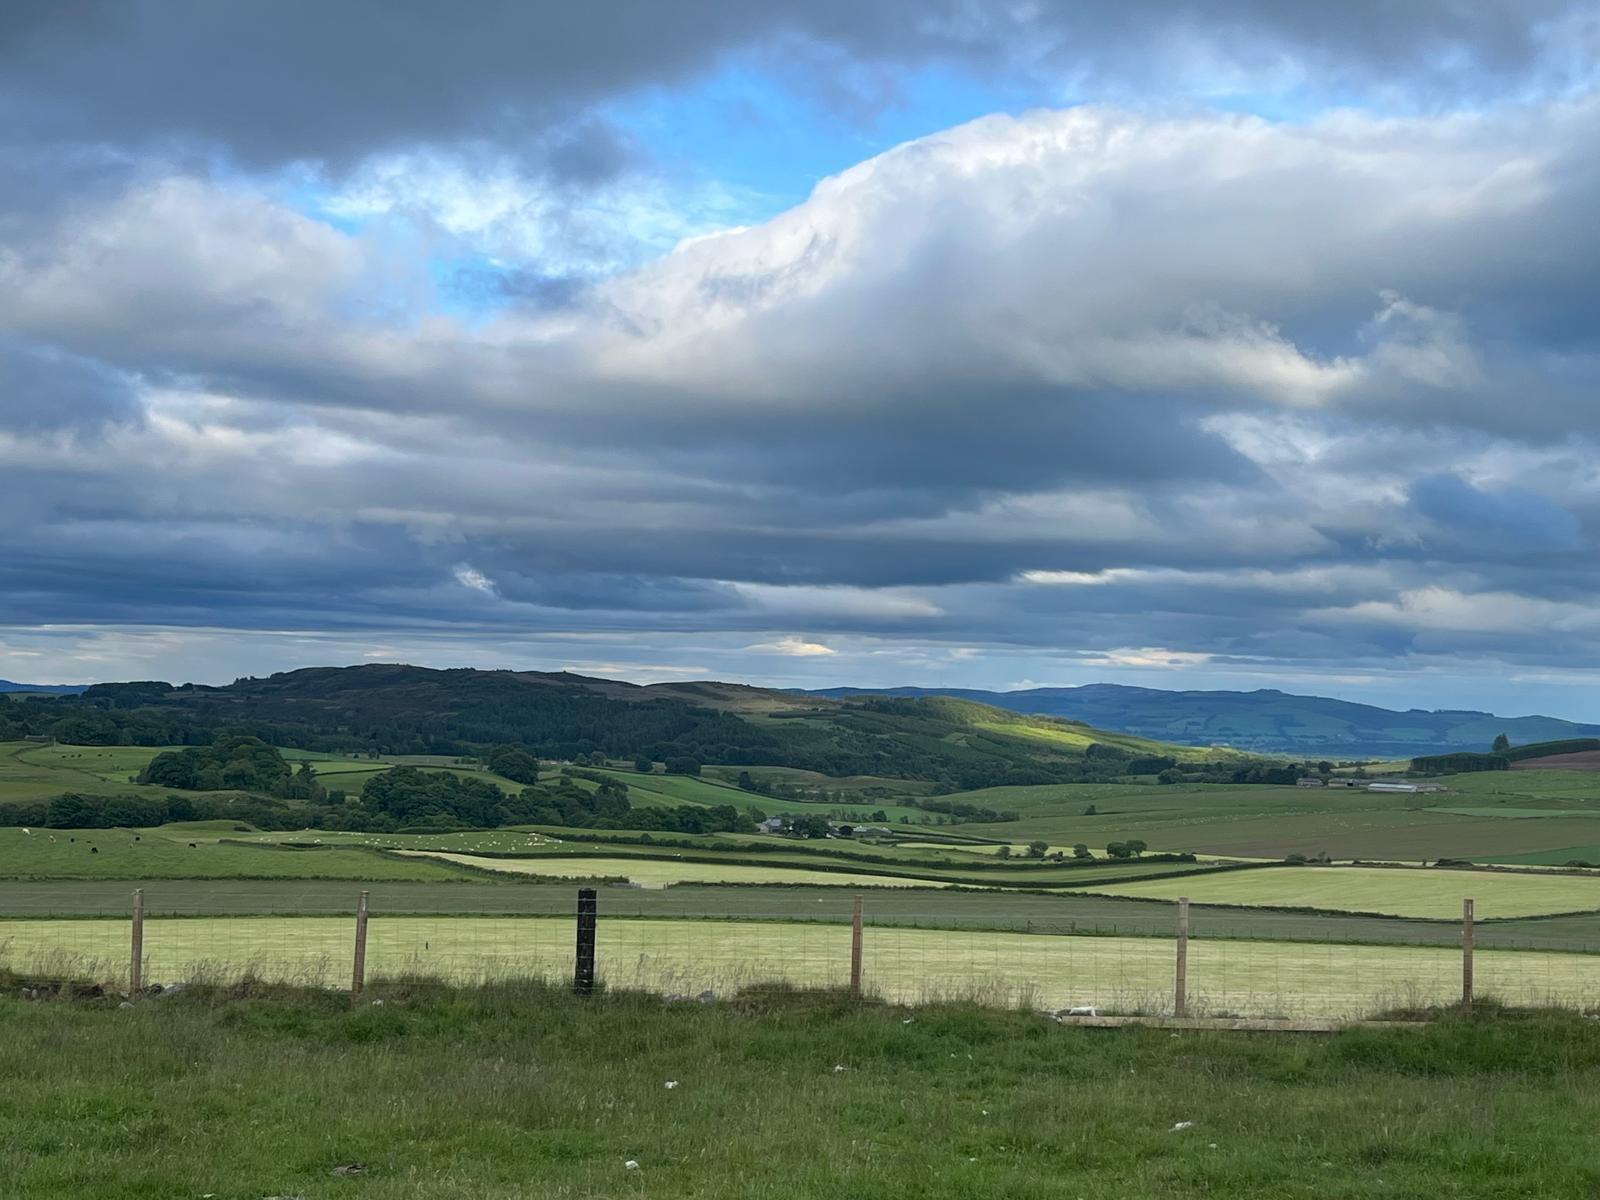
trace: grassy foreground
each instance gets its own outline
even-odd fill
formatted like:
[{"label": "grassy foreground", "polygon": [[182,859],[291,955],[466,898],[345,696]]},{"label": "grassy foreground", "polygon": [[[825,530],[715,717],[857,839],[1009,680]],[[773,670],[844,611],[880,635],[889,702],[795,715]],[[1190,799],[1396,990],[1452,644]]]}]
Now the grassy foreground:
[{"label": "grassy foreground", "polygon": [[[748,995],[725,1005],[670,1004],[626,994],[583,1001],[528,986],[465,991],[392,984],[352,1010],[341,997],[293,992],[193,992],[119,1011],[112,1002],[21,1001],[8,985],[0,1005],[0,1150],[7,1193],[33,1200],[306,1197],[509,1199],[513,1197],[1008,1198],[1592,1196],[1600,1183],[1591,1134],[1600,1118],[1600,1028],[1573,1017],[1446,1019],[1423,1029],[1350,1031],[1336,1036],[1065,1029],[1032,1015],[956,1009],[856,1009],[832,995]],[[361,1175],[333,1177],[333,1167],[363,1163]]]}]

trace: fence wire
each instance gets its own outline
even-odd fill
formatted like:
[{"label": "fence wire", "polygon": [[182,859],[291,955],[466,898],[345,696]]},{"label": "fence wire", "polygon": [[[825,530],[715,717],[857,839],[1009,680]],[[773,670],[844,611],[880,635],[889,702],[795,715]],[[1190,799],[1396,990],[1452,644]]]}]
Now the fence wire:
[{"label": "fence wire", "polygon": [[[1179,944],[1172,905],[1130,931],[1091,930],[1079,916],[1054,918],[1031,896],[1026,917],[1005,921],[989,910],[980,928],[966,899],[935,892],[911,912],[903,896],[874,913],[875,893],[864,894],[860,986],[865,996],[905,1005],[957,1001],[1058,1012],[1170,1015],[1348,1019],[1459,1003],[1464,995],[1460,928],[1435,922],[1418,941],[1361,942],[1306,937],[1254,936],[1235,914],[1224,921],[1198,908],[1190,914],[1184,992],[1176,990]],[[749,889],[692,889],[679,894],[600,888],[595,970],[600,986],[682,999],[725,998],[754,987],[847,989],[851,983],[853,895],[841,888],[752,897]],[[146,986],[255,979],[334,989],[353,988],[356,892],[350,889],[341,910],[323,886],[296,913],[292,889],[274,885],[253,896],[232,888],[223,898],[192,890],[171,901],[153,884],[142,924],[141,978]],[[436,915],[371,908],[365,947],[365,983],[416,977],[465,985],[514,980],[570,984],[575,969],[575,889],[505,887],[474,894],[472,912]],[[125,991],[132,973],[131,894],[115,906],[102,888],[57,914],[0,915],[0,968],[27,982],[81,981]],[[1498,947],[1480,908],[1473,972],[1475,998],[1515,1005],[1600,1009],[1600,953]]]}]

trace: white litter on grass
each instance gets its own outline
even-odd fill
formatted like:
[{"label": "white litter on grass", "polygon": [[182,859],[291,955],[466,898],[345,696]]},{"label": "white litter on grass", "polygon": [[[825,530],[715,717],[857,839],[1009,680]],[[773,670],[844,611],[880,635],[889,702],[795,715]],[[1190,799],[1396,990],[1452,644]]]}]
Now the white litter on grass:
[{"label": "white litter on grass", "polygon": [[841,1073],[846,1071],[848,1069],[843,1065],[836,1065],[833,1069],[834,1073]]},{"label": "white litter on grass", "polygon": [[674,1080],[665,1081],[665,1089],[674,1089],[678,1087],[678,1081]]},{"label": "white litter on grass", "polygon": [[1179,1121],[1172,1126],[1170,1132],[1177,1132],[1185,1130],[1193,1127],[1194,1121]]},{"label": "white litter on grass", "polygon": [[1069,1016],[1079,1016],[1098,1017],[1097,1006],[1093,1005],[1077,1006],[1069,1008],[1068,1013]]},{"label": "white litter on grass", "polygon": [[625,1170],[635,1170],[639,1169],[639,1163],[635,1160],[629,1159],[631,1160],[626,1160],[624,1164]]}]

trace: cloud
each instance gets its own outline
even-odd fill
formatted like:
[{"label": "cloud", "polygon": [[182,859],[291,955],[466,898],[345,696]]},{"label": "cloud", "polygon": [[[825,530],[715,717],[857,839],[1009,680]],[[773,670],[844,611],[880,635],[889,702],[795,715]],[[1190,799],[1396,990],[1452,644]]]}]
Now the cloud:
[{"label": "cloud", "polygon": [[[324,132],[294,111],[274,130],[225,112],[130,112],[102,134],[117,145],[157,129],[225,139],[240,157],[343,156],[311,202],[276,175],[240,172],[188,151],[99,150],[116,163],[72,177],[70,204],[34,195],[0,212],[0,457],[8,530],[0,587],[8,624],[139,631],[38,641],[62,662],[205,664],[232,632],[263,662],[424,654],[432,661],[683,665],[735,676],[759,653],[810,683],[854,671],[1000,681],[1060,671],[1122,677],[1379,679],[1389,666],[1490,677],[1509,662],[1530,676],[1600,659],[1589,599],[1599,587],[1600,482],[1592,399],[1600,379],[1600,272],[1600,110],[1592,90],[1398,115],[1344,110],[1279,121],[1185,104],[1140,110],[1099,104],[995,116],[915,139],[830,177],[777,217],[705,236],[701,215],[630,182],[627,145],[599,125],[568,138],[588,99],[662,70],[636,46],[639,61],[606,83],[497,82],[495,63],[429,112],[334,111]],[[1167,8],[1196,74],[1305,69],[1332,54],[1360,79],[1453,45],[1505,79],[1542,68],[1536,32],[1501,53],[1482,32],[1510,22],[1506,9],[1409,6],[1382,39],[1341,11],[1308,17],[1244,4],[1196,40],[1179,35],[1199,10]],[[919,54],[1006,57],[1018,45],[952,18],[946,35],[921,27]],[[106,8],[102,32],[73,33],[51,16],[19,39],[66,39],[71,75],[126,18]],[[479,102],[497,86],[530,119],[531,165]],[[463,275],[538,302],[463,313],[450,289]],[[92,99],[63,101],[54,137],[70,140],[91,127]],[[861,26],[849,62],[895,53],[890,36]],[[645,265],[608,239],[618,229],[663,250]],[[590,224],[568,220],[578,195],[618,202]],[[336,98],[347,85],[316,62],[307,93]],[[728,44],[768,37],[770,15],[752,14]],[[693,74],[712,60],[696,45],[671,69]],[[812,13],[783,28],[818,41]]]},{"label": "cloud", "polygon": [[464,587],[489,595],[494,595],[496,590],[494,582],[482,572],[467,564],[458,564],[453,569],[452,574],[456,581]]},{"label": "cloud", "polygon": [[[221,150],[251,165],[310,159],[346,163],[397,147],[475,142],[542,151],[551,171],[586,179],[615,166],[610,131],[594,132],[594,109],[616,96],[683,83],[738,55],[751,58],[773,76],[857,121],[897,100],[896,71],[937,62],[980,77],[1024,77],[1131,95],[1154,84],[1195,94],[1295,89],[1314,79],[1345,93],[1474,95],[1487,87],[1550,85],[1570,79],[1573,50],[1595,37],[1582,0],[1494,0],[1465,6],[1448,0],[1418,0],[1400,7],[1362,3],[1319,9],[1253,0],[1138,0],[1112,10],[1090,5],[1022,5],[978,10],[961,0],[822,0],[800,7],[761,0],[693,0],[667,7],[636,0],[601,0],[560,10],[495,1],[478,9],[470,22],[440,8],[348,0],[332,8],[306,0],[254,0],[221,6],[198,0],[90,0],[72,5],[8,5],[0,27],[0,141],[45,139],[147,147],[186,143]],[[573,131],[546,148],[544,131],[569,125]]]},{"label": "cloud", "polygon": [[790,635],[772,642],[754,644],[745,648],[751,652],[770,653],[793,657],[825,657],[837,654],[836,650],[822,643],[807,641],[799,637]]},{"label": "cloud", "polygon": [[1206,653],[1176,650],[1159,647],[1122,647],[1084,658],[1081,665],[1093,667],[1123,667],[1169,669],[1190,667],[1210,662],[1213,656]]}]

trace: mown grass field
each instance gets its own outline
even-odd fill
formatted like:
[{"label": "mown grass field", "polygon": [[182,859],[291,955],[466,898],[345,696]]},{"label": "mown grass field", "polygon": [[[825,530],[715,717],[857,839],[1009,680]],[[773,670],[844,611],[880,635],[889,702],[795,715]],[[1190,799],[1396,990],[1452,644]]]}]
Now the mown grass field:
[{"label": "mown grass field", "polygon": [[1442,919],[1459,918],[1464,897],[1474,899],[1476,917],[1517,917],[1600,910],[1600,879],[1539,873],[1508,873],[1408,868],[1312,867],[1274,867],[1173,880],[1157,880],[1107,885],[1097,889],[1107,894],[1172,900],[1180,896],[1211,904],[1298,907]]},{"label": "mown grass field", "polygon": [[[358,1009],[315,994],[188,995],[133,1009],[0,999],[0,1126],[8,1194],[35,1200],[169,1200],[173,1197],[517,1200],[624,1196],[761,1200],[927,1200],[931,1197],[1116,1200],[1201,1197],[1278,1200],[1285,1196],[1536,1198],[1591,1196],[1600,1185],[1591,1132],[1600,1121],[1600,1032],[1583,1020],[1448,1021],[1420,1030],[1358,1030],[1327,1037],[1066,1029],[1026,1014],[938,1008],[907,1015],[823,997],[751,997],[733,1004],[669,1006],[629,995],[578,1000],[529,987],[462,992],[407,987],[378,990]],[[333,1167],[363,1163],[363,1174],[334,1179]]]},{"label": "mown grass field", "polygon": [[[1170,940],[1146,937],[1052,935],[874,926],[865,931],[864,978],[870,992],[888,1001],[917,1004],[954,999],[1048,1009],[1093,1004],[1112,1012],[1167,1012],[1173,1001],[1173,948]],[[1195,939],[1189,947],[1189,998],[1193,1011],[1214,1014],[1356,1017],[1396,1007],[1449,1003],[1460,994],[1460,954],[1449,948]],[[603,921],[597,944],[600,971],[608,986],[667,994],[732,993],[741,988],[779,983],[801,987],[841,987],[849,977],[849,924],[613,918]],[[245,975],[317,986],[348,987],[354,924],[349,917],[147,919],[144,943],[146,980],[236,979]],[[574,929],[572,918],[374,916],[369,927],[366,968],[371,976],[423,976],[467,983],[520,978],[571,979]],[[125,921],[59,919],[0,922],[0,965],[22,974],[124,981],[128,970],[128,925]],[[1486,949],[1476,956],[1477,989],[1511,1004],[1587,1007],[1600,1002],[1600,955]]]},{"label": "mown grass field", "polygon": [[547,856],[536,858],[496,858],[459,854],[404,850],[397,852],[413,860],[445,862],[487,871],[547,878],[591,879],[622,878],[644,887],[664,887],[680,883],[770,884],[787,885],[802,883],[827,886],[872,887],[948,887],[948,882],[847,871],[826,871],[786,866],[744,864],[738,862],[710,863],[633,858],[578,856]]}]

